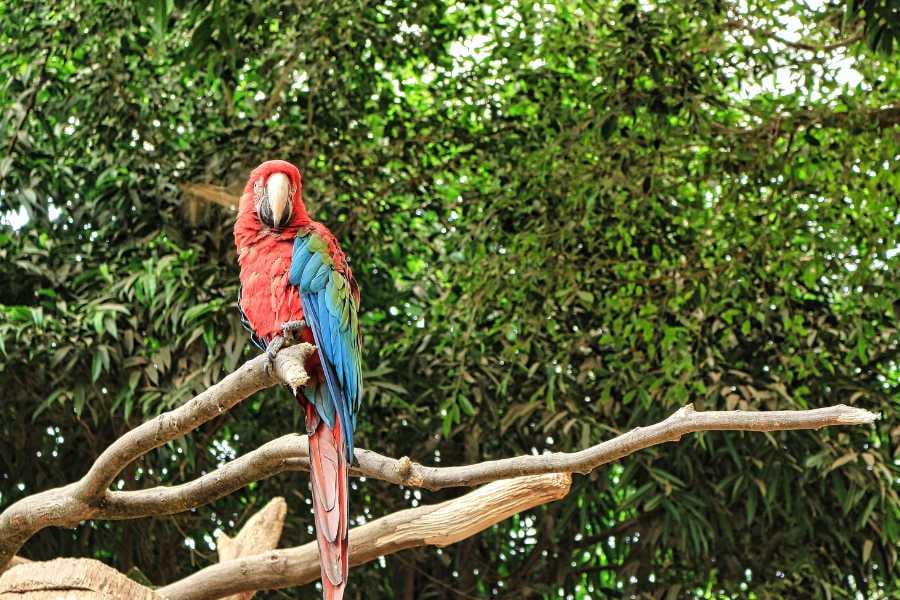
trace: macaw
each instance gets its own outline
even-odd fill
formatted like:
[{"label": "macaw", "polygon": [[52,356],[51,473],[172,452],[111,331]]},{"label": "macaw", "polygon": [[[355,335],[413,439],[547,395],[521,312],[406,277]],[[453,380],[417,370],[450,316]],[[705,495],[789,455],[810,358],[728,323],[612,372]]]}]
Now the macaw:
[{"label": "macaw", "polygon": [[317,348],[305,366],[311,378],[297,398],[303,408],[308,439],[313,506],[325,600],[341,600],[348,577],[348,475],[353,456],[353,437],[362,394],[361,367],[361,339],[357,314],[361,295],[345,256],[333,234],[322,224],[311,220],[302,201],[301,173],[289,162],[274,160],[265,162],[252,171],[241,196],[234,232],[240,270],[240,289],[238,300],[242,323],[249,331],[253,343],[266,352],[268,369],[286,338],[311,343]]}]

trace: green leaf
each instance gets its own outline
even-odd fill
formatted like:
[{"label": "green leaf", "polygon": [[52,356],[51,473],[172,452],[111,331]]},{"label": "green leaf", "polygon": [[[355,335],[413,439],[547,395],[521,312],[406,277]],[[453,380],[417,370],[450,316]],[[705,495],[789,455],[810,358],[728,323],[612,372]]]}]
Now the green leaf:
[{"label": "green leaf", "polygon": [[99,378],[102,371],[103,363],[103,358],[99,350],[96,350],[93,355],[91,370],[91,374],[92,382],[96,382]]}]

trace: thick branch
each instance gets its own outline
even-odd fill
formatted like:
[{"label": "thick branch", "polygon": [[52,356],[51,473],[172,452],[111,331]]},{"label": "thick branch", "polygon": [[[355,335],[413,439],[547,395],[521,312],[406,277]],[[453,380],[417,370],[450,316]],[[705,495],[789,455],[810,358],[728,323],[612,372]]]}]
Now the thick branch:
[{"label": "thick branch", "polygon": [[[104,507],[114,495],[107,488],[126,466],[151,450],[185,434],[224,412],[255,392],[282,381],[294,386],[303,385],[307,379],[302,362],[315,348],[307,343],[283,350],[275,359],[275,377],[265,371],[265,357],[261,356],[247,362],[220,382],[206,390],[183,405],[137,427],[120,438],[107,448],[78,482],[29,496],[8,507],[0,516],[0,565],[4,565],[30,536],[47,526],[74,526],[80,521],[104,516]],[[138,511],[128,517],[172,512],[162,503],[142,514]],[[206,491],[209,497],[215,496],[215,491]]]},{"label": "thick branch", "polygon": [[[93,559],[69,558],[33,562],[13,556],[6,573],[0,572],[0,599],[45,598],[57,598],[64,597],[71,600],[95,600],[117,598],[161,600],[155,592],[133,581],[123,574]],[[276,497],[248,520],[233,538],[223,533],[216,539],[220,561],[255,555],[275,548],[281,535],[287,508],[284,498]],[[254,592],[244,592],[230,597],[225,600],[250,600]],[[11,569],[22,564],[23,568]]]},{"label": "thick branch", "polygon": [[297,470],[297,459],[308,460],[307,436],[289,434],[271,441],[215,470],[187,483],[171,486],[159,486],[149,489],[133,491],[111,491],[107,493],[103,504],[94,518],[118,520],[179,513],[217,500],[251,483],[287,470]]},{"label": "thick branch", "polygon": [[114,598],[127,598],[131,600],[160,600],[160,596],[121,573],[97,560],[72,558],[58,558],[47,562],[28,562],[9,570],[0,577],[0,599],[35,599],[98,600]]},{"label": "thick branch", "polygon": [[[283,497],[276,497],[263,508],[252,516],[235,536],[231,537],[223,533],[216,539],[216,544],[220,562],[251,556],[274,549],[278,544],[282,531],[287,512],[287,503]],[[225,600],[250,600],[254,595],[254,591],[248,591],[229,596]]]},{"label": "thick branch", "polygon": [[[108,486],[125,466],[149,451],[193,429],[235,405],[245,397],[280,380],[296,387],[307,381],[302,361],[314,348],[305,344],[280,352],[276,360],[276,378],[265,373],[263,356],[253,359],[220,382],[182,406],[136,428],[112,444],[78,482],[23,498],[0,514],[0,565],[4,565],[30,536],[47,526],[73,526],[85,519],[123,519],[176,513],[216,500],[253,481],[287,470],[308,469],[308,452],[306,436],[290,435],[276,439],[204,476],[181,485],[126,492],[109,491]],[[677,441],[686,433],[710,430],[772,431],[870,423],[878,416],[861,409],[840,405],[806,411],[734,412],[695,412],[691,406],[684,407],[659,424],[637,429],[578,452],[522,456],[457,467],[426,467],[405,457],[395,459],[362,449],[356,449],[353,473],[393,483],[432,489],[459,486],[473,486],[506,478],[553,473],[586,473],[641,449],[668,441]]]},{"label": "thick branch", "polygon": [[[512,479],[491,483],[461,497],[439,504],[403,510],[350,530],[350,564],[356,566],[401,550],[424,545],[447,546],[469,537],[521,511],[562,498],[569,492],[571,478],[566,473]],[[311,542],[302,546],[275,551],[212,565],[184,579],[157,590],[158,595],[169,600],[210,600],[241,592],[303,585],[318,579],[320,572],[317,543]]]},{"label": "thick branch", "polygon": [[21,564],[25,564],[33,562],[29,560],[22,557],[17,556],[13,556],[7,563],[5,566],[0,566],[0,575],[2,575],[5,571],[10,569]]}]

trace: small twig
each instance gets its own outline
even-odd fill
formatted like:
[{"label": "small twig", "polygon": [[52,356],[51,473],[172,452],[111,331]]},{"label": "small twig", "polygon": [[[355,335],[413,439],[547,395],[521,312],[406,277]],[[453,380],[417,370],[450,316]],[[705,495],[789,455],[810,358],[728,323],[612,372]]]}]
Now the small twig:
[{"label": "small twig", "polygon": [[712,122],[712,127],[718,132],[736,136],[756,138],[781,135],[786,131],[793,131],[801,127],[808,127],[812,125],[817,125],[824,128],[844,128],[856,124],[864,128],[873,128],[884,129],[900,124],[900,103],[895,103],[877,108],[850,113],[826,111],[802,110],[795,113],[778,114],[757,126],[742,128],[735,128]]},{"label": "small twig", "polygon": [[755,35],[774,40],[784,45],[795,49],[813,52],[827,52],[849,46],[862,40],[864,35],[860,33],[843,40],[828,44],[820,45],[799,41],[793,41],[787,39],[775,32],[752,26],[736,19],[726,21],[725,26],[731,30],[743,30]]}]

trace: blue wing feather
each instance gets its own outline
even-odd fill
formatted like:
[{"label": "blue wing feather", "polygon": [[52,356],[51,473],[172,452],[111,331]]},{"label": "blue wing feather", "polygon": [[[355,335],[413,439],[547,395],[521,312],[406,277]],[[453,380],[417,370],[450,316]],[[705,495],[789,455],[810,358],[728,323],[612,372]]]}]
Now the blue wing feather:
[{"label": "blue wing feather", "polygon": [[306,322],[311,329],[321,360],[327,391],[319,390],[312,399],[320,416],[330,427],[334,427],[334,411],[338,414],[343,436],[347,443],[348,459],[352,461],[353,451],[353,434],[356,424],[356,416],[361,400],[361,360],[356,303],[352,295],[350,282],[341,274],[335,273],[332,259],[327,253],[327,245],[314,233],[299,234],[295,241],[288,281],[299,288]]},{"label": "blue wing feather", "polygon": [[324,287],[329,277],[330,269],[321,269],[319,273],[313,278],[309,285],[309,289],[320,289]]},{"label": "blue wing feather", "polygon": [[[323,261],[322,256],[318,254],[314,254],[309,260],[307,260],[302,273],[301,278],[301,289],[313,289],[311,283],[314,276],[318,274],[319,270],[323,265]],[[305,287],[302,286],[305,282]]]}]

